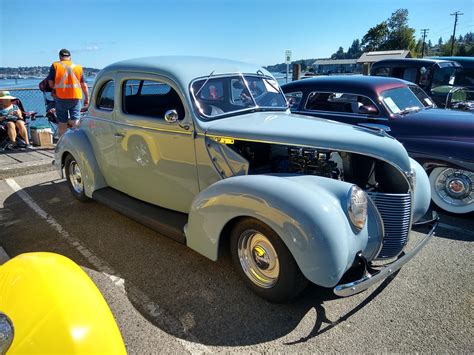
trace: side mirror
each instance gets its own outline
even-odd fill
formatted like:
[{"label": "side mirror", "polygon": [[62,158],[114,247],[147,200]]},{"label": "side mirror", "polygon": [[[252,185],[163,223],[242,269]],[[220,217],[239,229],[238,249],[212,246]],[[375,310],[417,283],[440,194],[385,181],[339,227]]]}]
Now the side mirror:
[{"label": "side mirror", "polygon": [[172,109],[167,111],[166,112],[164,116],[165,121],[168,123],[173,123],[177,122],[179,118],[176,110]]},{"label": "side mirror", "polygon": [[359,107],[358,112],[360,114],[374,114],[378,112],[377,108],[373,105],[364,105]]}]

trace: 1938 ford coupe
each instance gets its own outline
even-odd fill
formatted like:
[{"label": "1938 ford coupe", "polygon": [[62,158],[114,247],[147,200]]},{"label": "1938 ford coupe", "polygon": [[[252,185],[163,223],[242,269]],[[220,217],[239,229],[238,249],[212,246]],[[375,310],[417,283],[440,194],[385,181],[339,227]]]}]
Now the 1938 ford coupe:
[{"label": "1938 ford coupe", "polygon": [[[337,295],[348,296],[364,290],[397,270],[414,256],[432,236],[435,226],[410,252],[404,253],[412,224],[424,215],[430,203],[429,181],[422,167],[409,157],[401,144],[383,132],[291,114],[284,95],[272,75],[258,66],[231,61],[197,57],[154,57],[118,62],[103,69],[97,77],[93,88],[91,105],[79,128],[65,133],[56,146],[55,164],[60,173],[64,171],[72,194],[81,201],[97,200],[184,244],[212,260],[217,260],[223,248],[229,247],[236,268],[249,287],[261,297],[277,302],[293,298],[302,291],[309,281],[324,287],[333,287]],[[341,284],[341,278],[351,269],[361,270],[361,274]],[[388,263],[376,270],[370,264],[377,259]]]}]

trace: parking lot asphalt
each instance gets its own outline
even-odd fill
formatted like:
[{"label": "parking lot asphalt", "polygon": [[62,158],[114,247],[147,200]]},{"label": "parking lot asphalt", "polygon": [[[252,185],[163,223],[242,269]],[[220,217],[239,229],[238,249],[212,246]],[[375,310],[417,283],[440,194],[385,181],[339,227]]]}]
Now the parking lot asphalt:
[{"label": "parking lot asphalt", "polygon": [[[441,224],[435,236],[421,252],[394,277],[360,294],[347,298],[337,298],[330,290],[311,285],[300,298],[289,304],[271,304],[259,298],[247,289],[234,271],[228,254],[217,262],[213,262],[187,248],[95,202],[83,204],[73,198],[63,180],[54,171],[0,180],[0,244],[11,257],[29,251],[50,251],[65,255],[83,267],[101,291],[115,316],[129,353],[184,352],[352,352],[420,352],[473,353],[474,280],[474,215],[454,216],[441,213]],[[411,243],[419,239],[422,233],[412,232]]]}]

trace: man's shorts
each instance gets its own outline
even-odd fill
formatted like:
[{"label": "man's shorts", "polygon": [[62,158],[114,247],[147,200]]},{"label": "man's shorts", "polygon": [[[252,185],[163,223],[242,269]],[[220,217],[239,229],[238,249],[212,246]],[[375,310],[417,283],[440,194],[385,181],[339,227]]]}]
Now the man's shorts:
[{"label": "man's shorts", "polygon": [[62,99],[56,98],[55,101],[56,109],[56,113],[58,121],[62,123],[68,123],[69,119],[74,121],[80,119],[81,100],[77,99]]}]

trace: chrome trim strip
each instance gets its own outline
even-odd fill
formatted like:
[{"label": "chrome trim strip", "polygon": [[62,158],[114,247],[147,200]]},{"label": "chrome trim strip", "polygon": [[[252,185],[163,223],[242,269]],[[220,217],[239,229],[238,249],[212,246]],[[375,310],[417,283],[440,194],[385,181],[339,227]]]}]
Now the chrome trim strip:
[{"label": "chrome trim strip", "polygon": [[154,127],[149,127],[135,124],[127,123],[123,122],[125,121],[117,121],[106,118],[100,117],[94,117],[92,118],[88,117],[87,119],[96,121],[100,121],[110,123],[119,126],[123,126],[137,128],[154,131],[166,132],[173,133],[177,133],[187,135],[194,135],[193,131],[185,131],[160,128]]},{"label": "chrome trim strip", "polygon": [[434,234],[439,222],[439,218],[435,212],[432,212],[435,214],[434,219],[434,223],[429,233],[409,252],[392,263],[385,266],[378,272],[374,274],[367,273],[365,276],[358,280],[348,283],[336,286],[333,290],[335,294],[341,297],[347,297],[363,291],[374,285],[374,284],[383,280],[400,269],[404,265],[408,262],[424,247]]}]

